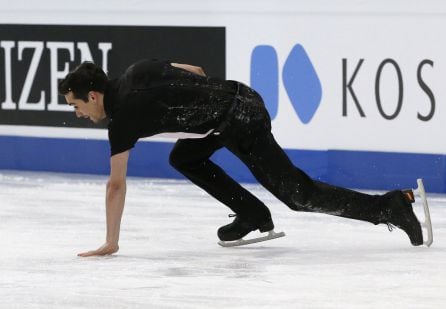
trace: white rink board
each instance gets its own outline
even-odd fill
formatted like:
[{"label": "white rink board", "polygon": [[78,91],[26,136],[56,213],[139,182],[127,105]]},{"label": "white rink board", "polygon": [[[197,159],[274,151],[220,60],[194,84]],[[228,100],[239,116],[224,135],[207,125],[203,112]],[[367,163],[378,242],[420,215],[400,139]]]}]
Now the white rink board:
[{"label": "white rink board", "polygon": [[[359,4],[355,1],[340,1],[335,4],[329,1],[282,1],[276,4],[271,1],[254,1],[214,3],[203,1],[167,1],[156,3],[140,1],[97,1],[97,7],[108,7],[98,15],[87,0],[69,4],[49,0],[36,3],[15,2],[11,4],[1,0],[0,4],[7,9],[0,11],[0,17],[3,23],[130,25],[226,26],[227,48],[227,78],[250,82],[250,62],[253,49],[260,45],[271,45],[277,52],[280,72],[292,47],[300,43],[308,54],[322,85],[322,97],[319,108],[310,123],[304,125],[296,116],[282,82],[279,71],[279,112],[273,123],[273,131],[284,148],[321,150],[332,149],[381,151],[442,154],[446,152],[446,144],[437,142],[442,139],[443,125],[446,119],[444,76],[446,72],[446,44],[442,38],[446,23],[446,4],[436,1],[427,1],[422,4],[415,1],[379,1]],[[375,79],[378,66],[387,58],[395,60],[401,71],[403,87],[403,100],[400,114],[394,120],[386,120],[379,114],[375,97]],[[395,68],[388,64],[382,72],[380,93],[384,111],[390,115],[395,109],[398,99],[398,82]],[[351,96],[347,92],[348,116],[342,117],[342,59],[348,59],[347,79],[351,78],[360,58],[364,61],[352,86],[367,117],[361,119]],[[431,107],[430,99],[417,80],[417,68],[423,60],[433,61],[433,65],[425,65],[421,71],[423,81],[431,91],[435,100],[435,112],[433,118],[426,122],[417,119],[417,113],[428,114]],[[96,138],[97,134],[71,129],[74,136]],[[1,126],[0,131],[1,135],[15,135],[8,126]],[[56,135],[43,129],[42,137]],[[36,131],[32,128],[28,128],[29,135]],[[26,129],[19,134],[27,136]]]}]

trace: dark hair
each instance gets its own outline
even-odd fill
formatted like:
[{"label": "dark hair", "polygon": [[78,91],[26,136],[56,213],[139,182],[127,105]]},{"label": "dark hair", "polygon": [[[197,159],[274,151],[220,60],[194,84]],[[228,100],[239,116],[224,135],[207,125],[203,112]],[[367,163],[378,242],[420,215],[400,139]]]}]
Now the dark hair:
[{"label": "dark hair", "polygon": [[86,61],[81,64],[68,74],[64,79],[60,81],[58,86],[58,90],[61,95],[65,95],[71,91],[75,99],[80,99],[86,102],[88,101],[88,91],[97,91],[104,94],[105,89],[108,79],[104,71],[99,67],[93,63]]}]

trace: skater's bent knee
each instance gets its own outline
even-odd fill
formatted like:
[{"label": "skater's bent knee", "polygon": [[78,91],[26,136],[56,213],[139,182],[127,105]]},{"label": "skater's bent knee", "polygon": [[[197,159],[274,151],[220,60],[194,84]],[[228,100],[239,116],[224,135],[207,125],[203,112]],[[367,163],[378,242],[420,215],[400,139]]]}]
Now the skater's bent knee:
[{"label": "skater's bent knee", "polygon": [[194,169],[201,166],[205,161],[196,159],[194,161],[190,158],[188,158],[179,152],[172,151],[169,156],[169,162],[172,167],[181,172]]},{"label": "skater's bent knee", "polygon": [[183,158],[177,153],[173,151],[173,152],[170,153],[169,158],[169,164],[176,169],[179,170],[184,169],[187,164]]}]

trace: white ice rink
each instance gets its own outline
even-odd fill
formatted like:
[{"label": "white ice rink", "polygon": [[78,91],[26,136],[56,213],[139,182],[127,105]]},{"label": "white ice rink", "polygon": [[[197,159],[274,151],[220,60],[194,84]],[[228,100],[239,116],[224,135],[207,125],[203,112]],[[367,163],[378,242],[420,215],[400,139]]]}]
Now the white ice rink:
[{"label": "white ice rink", "polygon": [[[406,235],[400,230],[388,231],[385,225],[376,226],[366,223],[324,215],[293,212],[257,185],[247,187],[269,205],[274,217],[277,231],[286,231],[286,237],[250,246],[235,248],[222,248],[217,245],[216,231],[219,226],[230,222],[228,210],[188,182],[131,178],[128,182],[127,200],[122,225],[120,251],[114,256],[86,258],[76,257],[77,253],[99,247],[104,242],[104,195],[106,178],[96,176],[34,173],[0,172],[0,308],[251,308],[446,308],[446,195],[429,195],[434,231],[434,242],[431,248],[411,246]],[[423,208],[418,204],[415,211],[420,215]]]}]

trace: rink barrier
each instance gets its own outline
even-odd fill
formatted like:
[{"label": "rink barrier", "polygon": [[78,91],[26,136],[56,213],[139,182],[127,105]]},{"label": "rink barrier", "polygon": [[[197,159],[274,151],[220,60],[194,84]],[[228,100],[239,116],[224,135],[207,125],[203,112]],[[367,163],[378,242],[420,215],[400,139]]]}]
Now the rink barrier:
[{"label": "rink barrier", "polygon": [[[417,178],[423,178],[428,191],[433,192],[446,193],[446,155],[429,154],[335,150],[321,151],[285,149],[288,155],[296,166],[308,173],[313,178],[334,184],[351,188],[385,190],[415,187]],[[109,144],[106,140],[44,138],[8,136],[0,136],[0,169],[55,172],[97,174],[109,174]],[[129,158],[128,175],[132,176],[180,179],[184,178],[168,164],[168,157],[174,143],[158,142],[139,142]],[[254,178],[246,167],[233,155],[228,151],[224,149],[214,154],[212,159],[238,181],[249,183],[255,182]]]}]

